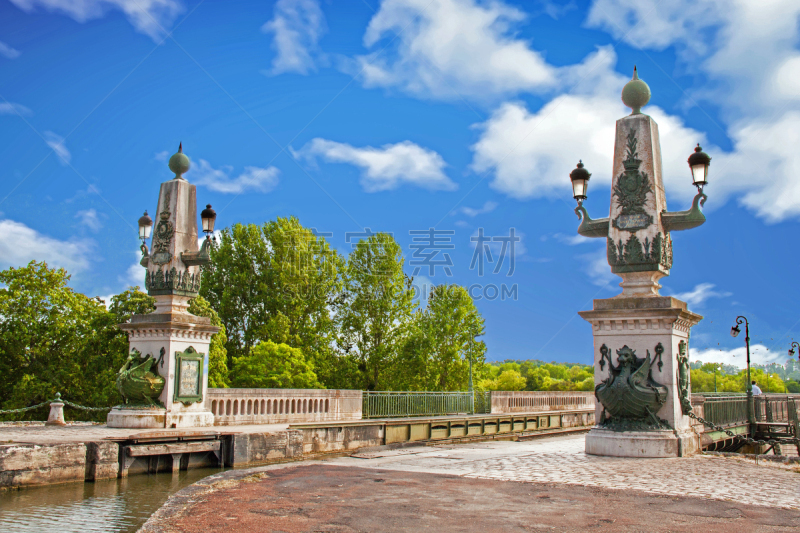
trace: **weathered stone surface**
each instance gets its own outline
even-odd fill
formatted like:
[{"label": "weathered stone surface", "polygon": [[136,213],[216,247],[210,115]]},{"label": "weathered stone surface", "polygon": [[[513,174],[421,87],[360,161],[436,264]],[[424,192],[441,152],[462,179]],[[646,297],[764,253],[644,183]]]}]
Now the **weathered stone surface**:
[{"label": "weathered stone surface", "polygon": [[[615,366],[618,362],[617,350],[627,346],[636,352],[636,356],[643,359],[650,353],[652,379],[667,388],[666,401],[655,415],[666,422],[673,430],[673,443],[666,448],[655,440],[644,437],[639,448],[631,444],[631,457],[665,457],[664,453],[689,454],[699,452],[699,439],[693,429],[692,420],[683,413],[680,401],[679,386],[679,364],[680,342],[688,343],[690,330],[703,317],[686,310],[685,302],[669,297],[629,298],[614,298],[606,300],[595,300],[595,308],[590,311],[582,311],[578,314],[592,324],[594,343],[594,374],[596,386],[611,377],[609,365],[604,361],[601,366],[601,346],[607,346]],[[601,454],[602,450],[617,450],[624,437],[612,437],[603,432],[592,431],[587,437],[587,453]],[[595,417],[599,422],[602,418],[603,406],[597,401]],[[664,351],[660,359],[656,359],[656,347],[660,344]],[[629,435],[629,442],[633,442],[639,436]],[[649,308],[646,304],[652,300],[655,305]],[[592,443],[597,438],[602,442]]]},{"label": "weathered stone surface", "polygon": [[119,475],[119,465],[118,461],[113,463],[95,464],[87,464],[85,478],[86,481],[94,481],[104,479],[116,479]]},{"label": "weathered stone surface", "polygon": [[0,471],[18,471],[42,468],[53,468],[70,467],[78,465],[83,468],[86,458],[86,446],[82,443],[71,443],[42,446],[21,444],[7,445],[0,446]]},{"label": "weathered stone surface", "polygon": [[266,434],[260,433],[237,434],[233,436],[232,465],[235,466],[265,463],[278,460],[303,457],[303,439],[301,431],[293,430],[282,431],[282,432]]},{"label": "weathered stone surface", "polygon": [[86,447],[83,443],[39,446],[35,445],[8,445],[0,446],[0,488],[10,488],[22,486],[40,485],[73,481],[83,481],[85,476]]},{"label": "weathered stone surface", "polygon": [[92,464],[117,463],[119,454],[119,445],[115,442],[88,442],[86,445],[87,451],[86,460],[87,464]]}]

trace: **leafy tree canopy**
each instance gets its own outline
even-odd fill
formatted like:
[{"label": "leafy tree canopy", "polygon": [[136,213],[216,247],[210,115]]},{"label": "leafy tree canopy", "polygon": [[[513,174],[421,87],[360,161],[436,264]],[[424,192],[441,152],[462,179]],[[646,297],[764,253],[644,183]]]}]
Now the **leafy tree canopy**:
[{"label": "leafy tree canopy", "polygon": [[250,354],[235,359],[232,371],[234,387],[241,388],[321,388],[311,362],[307,361],[301,350],[284,344],[277,344],[271,341],[263,341],[251,349]]}]

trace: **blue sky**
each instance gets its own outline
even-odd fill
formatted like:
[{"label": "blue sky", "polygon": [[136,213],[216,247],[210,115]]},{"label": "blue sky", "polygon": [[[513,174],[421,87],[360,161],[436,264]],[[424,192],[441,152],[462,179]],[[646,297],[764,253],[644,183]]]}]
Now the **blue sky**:
[{"label": "blue sky", "polygon": [[[693,329],[692,357],[743,365],[742,340],[727,335],[738,313],[750,318],[755,362],[783,361],[791,338],[799,337],[796,236],[800,203],[800,51],[797,46],[800,5],[795,1],[629,0],[489,2],[470,0],[302,0],[273,2],[157,0],[0,0],[0,267],[19,266],[35,258],[70,270],[75,288],[92,296],[113,294],[142,279],[135,225],[144,208],[154,211],[159,183],[172,177],[165,162],[181,140],[194,165],[185,178],[198,185],[198,201],[215,205],[219,227],[296,215],[304,225],[329,233],[336,249],[348,252],[347,232],[388,231],[406,248],[408,274],[413,272],[410,230],[452,230],[452,274],[420,272],[419,282],[517,286],[518,298],[476,301],[486,320],[487,357],[591,362],[591,330],[576,312],[620,291],[605,261],[605,243],[577,238],[568,174],[580,158],[593,174],[586,206],[595,219],[608,214],[614,121],[627,113],[618,96],[635,63],[654,94],[645,110],[659,122],[669,209],[686,209],[694,193],[686,159],[698,141],[712,157],[705,226],[673,235],[675,262],[661,292],[683,298],[706,319]],[[513,275],[508,276],[508,257],[497,275],[491,263],[482,277],[470,265],[479,228],[488,236],[519,235]]]}]

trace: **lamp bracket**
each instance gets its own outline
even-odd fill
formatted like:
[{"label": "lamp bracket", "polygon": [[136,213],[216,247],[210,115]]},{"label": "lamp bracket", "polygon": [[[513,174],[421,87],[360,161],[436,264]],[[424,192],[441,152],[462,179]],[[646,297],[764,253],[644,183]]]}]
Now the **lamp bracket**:
[{"label": "lamp bracket", "polygon": [[662,211],[661,216],[662,224],[666,232],[678,231],[690,229],[700,226],[706,221],[706,219],[701,209],[708,196],[701,191],[694,197],[691,209],[685,211],[671,212]]},{"label": "lamp bracket", "polygon": [[210,263],[210,254],[211,242],[209,238],[206,238],[203,242],[203,244],[200,250],[196,252],[183,252],[180,254],[182,262],[187,266],[198,266]]},{"label": "lamp bracket", "polygon": [[582,220],[577,232],[582,236],[590,238],[605,238],[608,236],[609,226],[609,217],[595,220],[591,219],[583,205],[579,205],[575,210],[576,215]]},{"label": "lamp bracket", "polygon": [[145,268],[147,268],[149,264],[149,250],[146,244],[145,245],[144,241],[140,247],[141,252],[142,251],[143,256],[141,260],[140,261],[140,265]]}]

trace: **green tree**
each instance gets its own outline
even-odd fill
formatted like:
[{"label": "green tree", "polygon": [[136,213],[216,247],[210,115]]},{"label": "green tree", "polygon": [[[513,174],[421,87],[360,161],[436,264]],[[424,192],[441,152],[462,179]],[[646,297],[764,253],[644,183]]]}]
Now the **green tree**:
[{"label": "green tree", "polygon": [[392,373],[393,376],[401,376],[409,371],[418,377],[418,390],[437,390],[441,391],[466,390],[468,383],[470,357],[473,363],[473,375],[479,374],[484,363],[486,347],[484,342],[476,339],[484,334],[484,321],[465,288],[457,285],[439,285],[431,289],[425,311],[417,313],[413,322],[415,329],[407,338],[405,346]]},{"label": "green tree", "polygon": [[220,331],[211,337],[209,351],[208,387],[213,388],[225,388],[229,387],[229,374],[226,345],[227,338],[225,332],[225,327],[218,315],[211,307],[210,303],[202,297],[198,296],[190,301],[188,312],[197,316],[205,317],[210,319],[212,325],[220,327]]},{"label": "green tree", "polygon": [[233,372],[233,386],[239,388],[322,388],[314,371],[313,364],[305,358],[302,350],[283,344],[277,344],[271,341],[263,341],[252,348],[250,354],[234,359]]},{"label": "green tree", "polygon": [[390,234],[377,233],[359,242],[348,257],[345,277],[346,295],[343,306],[337,316],[340,327],[339,346],[345,358],[352,357],[357,366],[358,373],[352,386],[368,390],[384,390],[392,380],[388,371],[400,352],[409,333],[414,307],[411,280],[404,274],[402,249]]},{"label": "green tree", "polygon": [[[24,267],[13,268],[0,272],[0,351],[0,404],[4,408],[17,408],[33,405],[52,398],[57,391],[72,402],[90,406],[110,406],[120,401],[115,386],[116,373],[122,365],[128,350],[127,335],[116,326],[128,320],[132,314],[150,312],[154,300],[134,287],[114,297],[108,311],[100,298],[90,298],[67,287],[70,277],[64,269],[49,269],[45,263],[33,261]],[[73,419],[102,418],[104,414],[73,411],[68,414]],[[25,413],[15,418],[36,419],[46,417],[48,408],[44,407],[33,413]]]},{"label": "green tree", "polygon": [[219,314],[227,335],[226,349],[230,369],[234,359],[250,354],[251,348],[262,341],[269,340],[299,348],[314,365],[323,383],[335,387],[343,385],[336,382],[338,362],[332,348],[335,343],[335,326],[333,318],[341,305],[343,258],[324,241],[293,217],[268,222],[260,226],[238,224],[223,230],[218,243],[211,251],[212,262],[204,268],[200,293]]},{"label": "green tree", "polygon": [[522,376],[519,371],[510,369],[501,371],[499,375],[494,379],[489,379],[481,381],[481,387],[485,390],[508,391],[515,391],[524,390],[527,381]]}]

